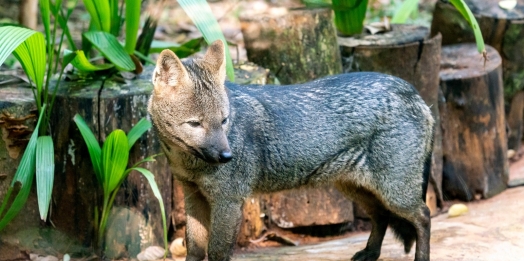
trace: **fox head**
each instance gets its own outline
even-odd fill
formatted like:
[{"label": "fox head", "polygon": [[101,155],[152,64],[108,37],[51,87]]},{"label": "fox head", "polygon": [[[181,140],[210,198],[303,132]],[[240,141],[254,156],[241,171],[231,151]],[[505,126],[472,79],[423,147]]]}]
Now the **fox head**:
[{"label": "fox head", "polygon": [[226,89],[224,85],[226,74],[225,66],[226,62],[225,55],[225,47],[221,40],[217,40],[209,48],[202,59],[195,59],[182,63],[176,55],[170,50],[165,50],[159,55],[152,79],[154,89],[150,100],[148,109],[161,140],[170,148],[174,148],[193,155],[209,163],[225,163],[231,160],[233,156],[226,135],[230,126],[230,107]]}]

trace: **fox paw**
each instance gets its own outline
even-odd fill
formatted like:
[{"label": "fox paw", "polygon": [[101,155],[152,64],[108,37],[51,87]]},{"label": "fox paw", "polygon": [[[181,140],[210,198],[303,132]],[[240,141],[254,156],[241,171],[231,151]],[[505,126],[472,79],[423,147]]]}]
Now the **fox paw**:
[{"label": "fox paw", "polygon": [[351,260],[354,261],[375,261],[379,258],[380,254],[380,251],[375,251],[366,249],[362,249],[364,250],[359,251],[353,256]]}]

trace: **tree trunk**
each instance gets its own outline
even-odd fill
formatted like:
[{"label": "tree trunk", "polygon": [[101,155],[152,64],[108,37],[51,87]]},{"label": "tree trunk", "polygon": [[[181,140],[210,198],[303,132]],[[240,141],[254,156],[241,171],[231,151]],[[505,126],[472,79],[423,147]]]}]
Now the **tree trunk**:
[{"label": "tree trunk", "polygon": [[443,189],[447,198],[456,198],[467,201],[475,199],[491,197],[505,190],[508,178],[507,145],[504,116],[501,58],[495,49],[487,45],[486,49],[490,58],[485,65],[478,62],[477,50],[475,44],[460,44],[443,47],[440,78],[441,86],[445,101],[441,114],[442,118],[444,164],[443,165]]},{"label": "tree trunk", "polygon": [[[343,66],[344,72],[367,71],[381,72],[399,77],[414,85],[431,110],[437,126],[439,126],[440,120],[438,108],[438,85],[439,81],[438,74],[440,65],[441,39],[440,35],[427,39],[429,31],[426,27],[407,25],[393,25],[393,30],[385,33],[373,35],[364,35],[338,39],[341,47]],[[435,194],[435,200],[428,201],[428,205],[434,212],[442,203],[442,141],[440,128],[435,128],[434,144],[432,160],[432,168],[430,181],[432,185],[429,189],[428,198]]]},{"label": "tree trunk", "polygon": [[[282,84],[292,84],[305,82],[328,75],[341,73],[340,56],[337,44],[336,33],[332,20],[332,11],[328,9],[294,9],[279,13],[275,11],[249,17],[245,16],[240,17],[245,46],[247,52],[248,60],[270,70]],[[285,10],[283,9],[269,9],[273,10]]]},{"label": "tree trunk", "polygon": [[[522,113],[524,106],[520,98],[524,85],[524,62],[524,51],[524,13],[522,8],[524,5],[524,0],[519,0],[516,8],[512,10],[506,10],[499,7],[498,0],[465,0],[478,21],[485,43],[495,48],[500,54],[502,61],[504,92],[508,125],[510,129],[509,133],[508,148],[518,151],[521,141],[523,120]],[[468,24],[456,9],[452,5],[438,2],[434,12],[432,26],[431,30],[433,34],[441,33],[443,38],[443,45],[461,43],[474,42],[474,35]],[[473,55],[480,57],[477,53]]]},{"label": "tree trunk", "polygon": [[[52,220],[56,226],[76,236],[86,245],[92,244],[94,227],[95,206],[100,206],[102,197],[100,186],[96,180],[86,145],[78,129],[72,120],[76,112],[82,116],[99,141],[103,141],[114,129],[122,129],[127,133],[140,119],[147,116],[147,102],[152,89],[150,81],[152,69],[146,72],[138,79],[122,84],[107,80],[105,82],[97,81],[86,83],[62,83],[58,90],[51,120],[55,144],[56,170],[55,184],[53,196],[54,200]],[[108,220],[107,233],[106,256],[114,258],[135,255],[149,245],[163,245],[162,220],[159,205],[146,179],[133,171],[122,185],[115,200],[115,210],[111,219],[122,223],[126,223],[130,226],[112,226]],[[172,178],[165,156],[156,157],[156,162],[141,165],[155,174],[155,179],[162,195],[167,216],[171,213],[172,188]],[[148,156],[161,152],[158,139],[152,128],[140,138],[130,152],[129,166]],[[119,210],[118,206],[129,209],[124,215]]]},{"label": "tree trunk", "polygon": [[35,30],[37,29],[38,7],[38,0],[21,0],[20,4],[19,15],[19,22],[20,24],[29,28]]}]

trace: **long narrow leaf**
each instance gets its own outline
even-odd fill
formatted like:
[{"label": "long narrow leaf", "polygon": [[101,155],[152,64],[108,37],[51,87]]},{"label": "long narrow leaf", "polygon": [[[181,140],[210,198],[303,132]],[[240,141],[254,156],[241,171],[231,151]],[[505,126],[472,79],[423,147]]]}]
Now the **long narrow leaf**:
[{"label": "long narrow leaf", "polygon": [[108,0],[110,6],[111,24],[111,28],[110,33],[116,37],[118,37],[120,33],[121,23],[121,17],[119,14],[119,0]]},{"label": "long narrow leaf", "polygon": [[474,33],[478,51],[480,53],[485,54],[485,46],[481,31],[477,21],[473,14],[469,8],[463,0],[450,0],[451,3],[462,15],[465,18],[472,28]]},{"label": "long narrow leaf", "polygon": [[135,65],[129,55],[115,37],[109,33],[97,31],[93,31],[91,32],[87,32],[83,34],[85,38],[91,42],[95,48],[99,51],[109,60],[120,70],[129,71],[135,70]]},{"label": "long narrow leaf", "polygon": [[364,21],[367,9],[368,0],[333,0],[332,2],[335,15],[335,24],[337,28],[340,33],[347,36],[361,33],[363,28],[363,21]]},{"label": "long narrow leaf", "polygon": [[54,175],[54,152],[53,141],[50,136],[42,136],[37,139],[36,154],[36,174],[37,194],[39,210],[41,219],[45,221],[47,217],[53,187]]},{"label": "long narrow leaf", "polygon": [[152,125],[147,119],[143,118],[129,131],[128,135],[129,149],[133,146],[136,141],[148,130],[152,127]]},{"label": "long narrow leaf", "polygon": [[15,57],[19,60],[27,75],[35,84],[37,89],[37,93],[42,93],[42,89],[44,84],[44,80],[46,69],[46,58],[45,41],[43,35],[40,33],[36,33],[27,39],[15,49],[14,53]]},{"label": "long narrow leaf", "polygon": [[401,5],[396,11],[391,21],[391,23],[395,23],[400,24],[405,23],[409,17],[418,7],[419,0],[405,0]]},{"label": "long narrow leaf", "polygon": [[148,181],[156,198],[158,199],[160,208],[161,209],[163,225],[164,238],[165,250],[167,254],[168,243],[167,242],[167,234],[166,217],[164,205],[162,197],[154,178],[154,175],[148,170],[143,168],[137,167],[131,169],[135,170],[140,172]]},{"label": "long narrow leaf", "polygon": [[105,195],[109,195],[117,186],[124,176],[128,161],[129,156],[128,141],[127,137],[124,131],[117,129],[110,133],[103,145],[102,150],[102,170],[104,181],[103,186]]},{"label": "long narrow leaf", "polygon": [[95,174],[99,183],[103,184],[102,170],[101,161],[101,148],[98,142],[93,133],[84,120],[79,114],[76,114],[73,119],[79,129],[88,149],[91,160]]},{"label": "long narrow leaf", "polygon": [[[83,72],[91,72],[105,70],[115,67],[114,66],[113,64],[103,64],[95,65],[90,62],[85,55],[84,51],[82,50],[79,50],[75,51],[75,56],[71,63],[75,68]],[[64,50],[64,55],[68,56],[68,55],[72,54],[70,50]]]},{"label": "long narrow leaf", "polygon": [[49,48],[51,45],[50,41],[51,39],[51,32],[50,28],[51,24],[50,9],[50,0],[40,0],[39,3],[42,21],[44,28],[46,39],[48,39],[48,43],[47,44]]},{"label": "long narrow leaf", "polygon": [[84,4],[87,10],[91,17],[91,22],[95,29],[106,32],[110,32],[111,26],[111,21],[110,8],[109,1],[105,0],[83,0]]},{"label": "long narrow leaf", "polygon": [[206,0],[179,0],[178,2],[180,5],[191,19],[202,34],[207,43],[210,44],[217,40],[222,40],[226,48],[226,69],[227,75],[230,81],[234,82],[234,73],[232,60],[230,55],[228,46],[224,36],[219,25],[210,8]]},{"label": "long narrow leaf", "polygon": [[[43,116],[45,113],[46,106],[44,105],[41,110],[37,124],[32,134],[13,179],[10,185],[9,194],[17,182],[20,183],[21,187],[13,202],[5,214],[0,220],[0,231],[19,213],[26,201],[29,195],[35,172],[35,161],[38,132]],[[10,199],[6,197],[2,206],[2,210],[6,205],[5,201]]]},{"label": "long narrow leaf", "polygon": [[9,55],[21,44],[28,38],[37,32],[33,30],[21,27],[11,26],[4,26],[0,28],[0,65],[2,65]]},{"label": "long narrow leaf", "polygon": [[137,43],[137,38],[140,20],[140,14],[141,0],[126,0],[125,17],[125,25],[126,33],[125,44],[125,48],[128,54],[133,54]]}]

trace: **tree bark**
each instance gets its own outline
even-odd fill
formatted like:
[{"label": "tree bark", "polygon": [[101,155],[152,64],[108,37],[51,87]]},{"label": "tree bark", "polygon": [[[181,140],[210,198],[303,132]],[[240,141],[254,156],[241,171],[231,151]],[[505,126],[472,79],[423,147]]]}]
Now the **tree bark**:
[{"label": "tree bark", "polygon": [[[485,43],[495,48],[499,53],[502,58],[503,81],[504,85],[504,92],[508,125],[510,129],[509,133],[508,148],[518,151],[521,142],[523,121],[522,112],[524,109],[524,105],[519,97],[523,95],[524,81],[524,63],[522,63],[524,56],[524,15],[524,0],[519,0],[515,9],[511,10],[506,10],[499,7],[497,0],[465,0],[475,16],[479,24]],[[452,5],[438,2],[434,12],[432,26],[431,30],[433,34],[441,33],[443,38],[443,45],[460,43],[475,42],[474,35],[467,22]],[[477,53],[473,55],[480,57]]]},{"label": "tree bark", "polygon": [[485,65],[478,62],[477,50],[475,44],[460,44],[443,47],[440,78],[440,84],[445,100],[441,113],[442,119],[444,164],[443,165],[443,188],[446,197],[469,201],[475,199],[491,197],[505,190],[508,179],[507,144],[504,117],[504,107],[501,58],[495,49],[487,45],[486,49],[490,58]]},{"label": "tree bark", "polygon": [[[428,39],[429,28],[410,25],[393,25],[393,30],[385,33],[373,35],[362,35],[353,37],[339,38],[344,72],[367,71],[376,71],[400,77],[413,85],[418,91],[431,110],[436,122],[435,126],[439,126],[440,122],[438,103],[439,80],[438,76],[440,65],[441,39],[440,35]],[[435,210],[442,205],[442,141],[440,128],[435,127],[434,144],[432,160],[432,168],[430,181],[432,185],[429,189],[428,198],[435,194],[436,199],[428,202],[430,209]]]},{"label": "tree bark", "polygon": [[243,36],[248,58],[248,60],[270,70],[282,84],[292,84],[305,82],[328,75],[341,73],[340,56],[337,44],[336,33],[332,20],[332,11],[328,9],[293,9],[282,13],[270,12],[249,17],[245,16],[240,17]]},{"label": "tree bark", "polygon": [[19,15],[19,23],[25,26],[34,30],[38,29],[37,28],[38,8],[38,0],[21,0],[20,4]]}]

